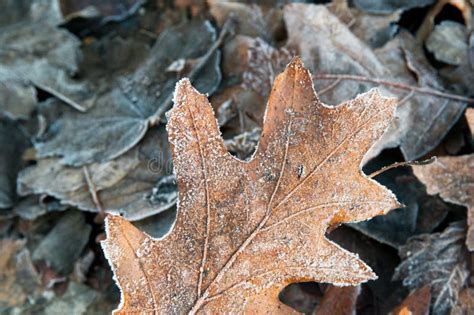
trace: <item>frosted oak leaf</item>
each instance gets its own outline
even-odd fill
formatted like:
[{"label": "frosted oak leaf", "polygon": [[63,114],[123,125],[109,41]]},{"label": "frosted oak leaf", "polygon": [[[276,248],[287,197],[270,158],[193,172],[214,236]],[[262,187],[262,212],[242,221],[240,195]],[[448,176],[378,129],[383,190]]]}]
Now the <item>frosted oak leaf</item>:
[{"label": "frosted oak leaf", "polygon": [[108,216],[107,221],[107,238],[102,245],[113,269],[116,280],[122,291],[122,301],[116,313],[174,314],[181,313],[194,313],[288,312],[289,308],[279,301],[278,294],[288,283],[310,281],[325,282],[340,285],[354,285],[377,277],[358,257],[324,238],[328,227],[347,222],[366,220],[400,206],[391,192],[362,173],[360,165],[364,154],[390,123],[395,107],[395,100],[381,97],[375,89],[336,107],[321,104],[314,91],[311,75],[296,57],[276,79],[268,102],[262,135],[256,152],[250,161],[244,162],[233,157],[226,150],[210,105],[206,97],[195,90],[188,80],[181,80],[176,87],[173,109],[168,113],[168,129],[179,190],[178,212],[176,222],[169,234],[160,239],[153,239],[119,216]]}]

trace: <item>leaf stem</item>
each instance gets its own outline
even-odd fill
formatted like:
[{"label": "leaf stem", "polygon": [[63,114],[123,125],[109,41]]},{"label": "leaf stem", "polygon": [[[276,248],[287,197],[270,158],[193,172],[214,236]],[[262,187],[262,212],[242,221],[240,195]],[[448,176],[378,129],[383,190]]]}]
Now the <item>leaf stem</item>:
[{"label": "leaf stem", "polygon": [[[192,83],[196,76],[209,60],[214,53],[222,44],[227,35],[231,33],[233,29],[235,21],[232,19],[228,19],[223,26],[218,38],[204,55],[199,58],[193,68],[187,76]],[[156,125],[161,122],[166,122],[166,118],[161,116],[171,107],[173,98],[173,93],[170,93],[165,101],[149,119],[149,125],[152,126]]]},{"label": "leaf stem", "polygon": [[425,160],[419,161],[412,161],[398,162],[385,166],[378,170],[373,172],[367,177],[372,178],[391,169],[400,167],[416,165],[427,165],[433,163],[437,160],[437,156],[434,156],[430,158]]},{"label": "leaf stem", "polygon": [[86,181],[91,197],[99,212],[97,216],[94,220],[96,223],[103,222],[106,216],[106,214],[98,195],[98,192],[95,184],[93,181],[87,166],[83,166],[83,170]]}]

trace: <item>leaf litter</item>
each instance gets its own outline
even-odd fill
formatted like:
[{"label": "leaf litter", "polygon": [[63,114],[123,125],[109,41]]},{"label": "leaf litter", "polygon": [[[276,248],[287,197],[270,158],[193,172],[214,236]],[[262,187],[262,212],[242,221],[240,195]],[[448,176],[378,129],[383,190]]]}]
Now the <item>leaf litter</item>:
[{"label": "leaf litter", "polygon": [[[342,104],[377,86],[382,95],[399,99],[393,123],[363,158],[364,174],[370,174],[389,164],[438,156],[437,162],[429,165],[390,169],[373,178],[389,188],[405,206],[368,221],[339,226],[337,219],[297,250],[291,250],[290,228],[280,229],[268,246],[274,249],[283,248],[279,257],[308,260],[314,240],[327,238],[350,252],[356,253],[372,268],[378,279],[342,289],[321,283],[321,279],[291,277],[291,270],[267,275],[237,290],[268,292],[267,283],[281,283],[270,295],[239,296],[236,300],[247,299],[247,310],[258,312],[262,306],[278,305],[278,311],[325,314],[339,309],[358,314],[378,314],[411,312],[467,314],[474,305],[467,252],[472,248],[470,161],[474,145],[472,108],[472,4],[467,1],[356,1],[334,0],[324,5],[275,1],[256,2],[202,1],[32,1],[5,1],[0,14],[0,144],[0,254],[0,312],[7,314],[106,314],[118,307],[121,296],[99,242],[106,238],[103,220],[112,213],[132,222],[129,230],[165,240],[176,233],[184,202],[177,205],[180,167],[173,164],[164,113],[173,106],[172,97],[176,82],[187,76],[199,92],[208,95],[223,138],[222,149],[251,165],[255,152],[266,125],[284,128],[282,122],[264,121],[265,109],[276,77],[295,56],[300,56],[312,74],[314,88],[323,104]],[[245,235],[257,218],[239,220],[238,230],[231,231],[230,225],[210,235],[209,244],[217,237],[224,257],[241,240],[224,235]],[[310,146],[311,156],[288,172],[297,178],[308,175],[306,164],[325,152]],[[224,189],[215,209],[226,209],[244,197]],[[275,181],[275,172],[267,171],[255,185],[253,201],[266,197],[256,189]],[[217,253],[210,247],[202,275],[202,293],[215,269],[206,269]],[[296,235],[300,241],[315,217],[309,216]],[[303,203],[320,198],[319,185]],[[181,260],[191,263],[201,255],[199,250]],[[349,132],[354,126],[342,123],[336,132]],[[278,159],[269,158],[268,168],[278,168]],[[184,283],[181,279],[170,283],[171,291]],[[189,279],[194,279],[199,267],[189,269]],[[292,133],[289,148],[299,142]],[[346,164],[338,168],[337,176],[349,168]],[[196,247],[192,237],[187,239],[186,246]],[[199,167],[192,172],[194,183],[199,175]],[[263,270],[266,265],[260,259],[256,266]],[[236,271],[252,270],[252,263]],[[230,185],[232,176],[227,174],[225,184]],[[182,261],[172,260],[171,265],[180,266]],[[337,199],[340,185],[331,195]],[[351,150],[346,150],[343,157],[348,160]],[[257,261],[259,255],[245,255]],[[199,161],[190,159],[185,167]],[[227,220],[232,211],[219,220]]]}]

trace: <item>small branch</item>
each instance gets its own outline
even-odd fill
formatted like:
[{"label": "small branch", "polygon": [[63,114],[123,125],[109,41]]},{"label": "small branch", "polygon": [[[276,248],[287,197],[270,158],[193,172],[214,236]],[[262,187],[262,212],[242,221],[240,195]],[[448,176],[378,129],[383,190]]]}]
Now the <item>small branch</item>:
[{"label": "small branch", "polygon": [[[234,26],[235,21],[232,19],[228,19],[223,26],[218,38],[204,55],[198,59],[195,65],[192,69],[187,76],[192,83],[194,81],[197,74],[205,65],[214,53],[222,44],[224,40],[228,34],[232,33]],[[150,118],[149,121],[150,126],[156,125],[163,120],[162,116],[164,112],[171,108],[172,103],[173,93],[171,93],[165,101]]]},{"label": "small branch", "polygon": [[460,95],[443,92],[434,89],[412,86],[397,82],[389,81],[384,80],[375,78],[370,78],[362,76],[343,74],[319,74],[313,76],[313,80],[346,80],[366,82],[383,85],[394,88],[408,91],[412,91],[418,93],[443,98],[452,99],[452,100],[474,104],[474,99],[472,98],[460,96]]},{"label": "small branch", "polygon": [[385,166],[367,176],[370,178],[372,178],[391,169],[408,166],[419,165],[425,165],[430,164],[436,161],[438,157],[434,156],[429,159],[428,159],[421,161],[415,161],[397,162],[387,166]]},{"label": "small branch", "polygon": [[336,79],[328,85],[320,90],[317,94],[320,96],[328,92],[337,86],[342,80],[340,79]]},{"label": "small branch", "polygon": [[98,192],[96,186],[93,181],[87,166],[83,166],[83,170],[88,188],[91,195],[93,201],[99,212],[98,215],[94,221],[98,221],[95,223],[103,222],[103,221],[106,216],[106,214],[98,195]]}]

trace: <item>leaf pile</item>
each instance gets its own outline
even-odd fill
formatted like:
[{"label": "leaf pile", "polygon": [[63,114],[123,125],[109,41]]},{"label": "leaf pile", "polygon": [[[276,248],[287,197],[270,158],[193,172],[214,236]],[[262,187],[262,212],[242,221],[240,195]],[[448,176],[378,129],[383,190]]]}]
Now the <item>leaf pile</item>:
[{"label": "leaf pile", "polygon": [[[474,305],[470,253],[474,246],[473,234],[474,74],[473,3],[466,0],[333,0],[321,5],[312,1],[64,0],[0,1],[0,280],[0,314],[106,314],[119,307],[121,298],[111,267],[124,293],[122,310],[167,307],[174,311],[196,309],[220,313],[226,310],[315,313],[396,314],[413,313],[468,314]],[[155,290],[144,288],[143,270],[152,272],[149,283]],[[436,156],[436,161],[427,165],[408,165]],[[111,266],[100,245],[104,239]],[[342,288],[324,283],[359,285]],[[167,303],[176,298],[186,302]]]}]

